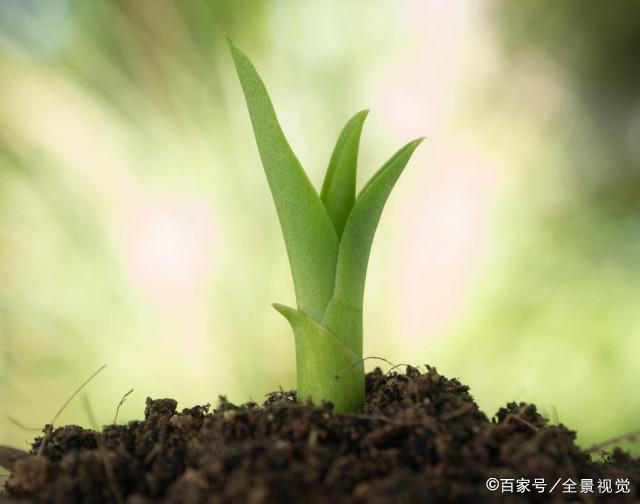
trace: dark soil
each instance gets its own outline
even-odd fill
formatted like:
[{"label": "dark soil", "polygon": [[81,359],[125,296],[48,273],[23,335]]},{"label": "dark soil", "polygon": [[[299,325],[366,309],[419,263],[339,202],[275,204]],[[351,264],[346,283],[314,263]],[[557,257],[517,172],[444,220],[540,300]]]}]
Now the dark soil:
[{"label": "dark soil", "polygon": [[[293,392],[272,393],[262,407],[252,403],[237,407],[223,399],[211,413],[208,406],[198,406],[177,412],[174,399],[146,400],[145,420],[106,426],[101,433],[70,425],[47,433],[45,446],[38,455],[43,438],[35,440],[30,455],[4,451],[0,463],[13,469],[0,501],[11,502],[99,503],[104,502],[150,503],[261,502],[348,502],[393,503],[434,502],[640,502],[640,460],[616,450],[599,462],[574,444],[575,434],[562,425],[549,425],[533,405],[510,403],[490,420],[477,407],[466,386],[440,376],[433,367],[422,373],[408,366],[406,373],[385,375],[378,369],[367,375],[367,398],[358,414],[333,414],[329,406],[298,405]],[[524,493],[493,491],[486,490],[487,478],[529,478],[529,491]],[[581,493],[581,479],[593,479],[594,493]],[[599,493],[598,480],[611,480],[611,493]],[[543,478],[547,485],[542,494],[532,487],[535,478]],[[578,484],[574,493],[565,493],[567,478]],[[621,493],[627,480],[631,493]]]}]

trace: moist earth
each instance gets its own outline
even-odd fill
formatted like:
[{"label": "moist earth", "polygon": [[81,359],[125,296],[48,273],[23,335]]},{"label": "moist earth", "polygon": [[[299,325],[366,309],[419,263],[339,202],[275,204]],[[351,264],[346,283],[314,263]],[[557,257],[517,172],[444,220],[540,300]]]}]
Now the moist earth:
[{"label": "moist earth", "polygon": [[[467,387],[455,379],[447,379],[428,366],[424,372],[407,365],[405,373],[376,370],[366,375],[366,400],[360,412],[349,414],[333,413],[330,405],[297,404],[295,392],[271,392],[262,406],[252,403],[236,406],[221,397],[215,410],[206,405],[179,410],[173,399],[147,399],[144,420],[106,426],[99,432],[72,425],[54,429],[48,428],[34,441],[30,453],[4,451],[0,462],[10,470],[0,502],[87,503],[246,503],[327,502],[339,503],[492,502],[640,502],[640,460],[617,449],[597,460],[575,444],[575,433],[562,425],[550,425],[532,404],[510,403],[490,419],[478,409]],[[501,486],[496,490],[487,489],[489,478],[497,478]],[[590,479],[593,483],[593,493],[583,493]]]}]

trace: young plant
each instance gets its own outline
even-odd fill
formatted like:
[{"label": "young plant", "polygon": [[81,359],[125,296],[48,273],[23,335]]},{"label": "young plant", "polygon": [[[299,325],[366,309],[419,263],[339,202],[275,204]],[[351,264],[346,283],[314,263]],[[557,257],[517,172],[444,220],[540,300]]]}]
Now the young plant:
[{"label": "young plant", "polygon": [[289,322],[293,330],[295,341],[298,397],[301,401],[310,396],[315,402],[327,401],[332,403],[336,411],[355,411],[363,404],[365,389],[363,359],[363,299],[365,280],[371,245],[382,210],[393,187],[422,138],[417,139],[404,146],[383,165],[356,196],[356,169],[360,137],[367,110],[360,111],[349,120],[340,134],[329,163],[320,194],[316,192],[283,134],[263,81],[246,55],[229,40],[229,45],[247,104],[258,148],[276,208],[285,241],[294,283],[297,309],[278,304],[273,305]]}]

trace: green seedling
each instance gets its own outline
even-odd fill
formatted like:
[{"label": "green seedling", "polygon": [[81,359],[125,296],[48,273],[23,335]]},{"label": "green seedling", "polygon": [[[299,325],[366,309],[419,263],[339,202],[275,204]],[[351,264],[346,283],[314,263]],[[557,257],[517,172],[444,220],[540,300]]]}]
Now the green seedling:
[{"label": "green seedling", "polygon": [[295,340],[298,397],[301,401],[310,397],[317,403],[324,401],[331,402],[336,411],[355,411],[363,404],[365,390],[363,358],[363,299],[365,280],[372,241],[386,200],[412,154],[423,138],[416,139],[404,146],[382,166],[356,196],[356,168],[361,131],[368,111],[358,112],[349,120],[340,134],[331,157],[320,194],[317,193],[284,136],[264,83],[248,57],[229,40],[229,45],[247,104],[259,152],[275,204],[286,246],[294,283],[297,309],[278,304],[272,305],[290,322]]}]

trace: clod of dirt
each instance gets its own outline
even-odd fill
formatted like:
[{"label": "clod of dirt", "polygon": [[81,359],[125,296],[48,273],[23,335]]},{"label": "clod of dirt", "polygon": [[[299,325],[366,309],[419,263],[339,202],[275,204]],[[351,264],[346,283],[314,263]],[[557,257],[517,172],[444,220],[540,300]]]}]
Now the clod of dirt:
[{"label": "clod of dirt", "polygon": [[[130,504],[165,503],[284,502],[382,503],[391,502],[547,502],[551,501],[594,502],[639,502],[640,460],[617,450],[600,462],[575,445],[575,434],[562,425],[549,425],[533,405],[509,403],[491,421],[478,409],[466,386],[441,376],[429,366],[425,374],[409,366],[405,374],[384,375],[379,368],[366,376],[366,401],[360,413],[334,414],[329,406],[297,405],[294,392],[271,393],[261,408],[252,402],[238,407],[221,398],[218,408],[209,413],[209,405],[177,411],[177,402],[171,399],[147,400],[144,420],[106,427],[99,433],[71,425],[51,431],[41,455],[37,455],[42,439],[36,439],[29,455],[12,458],[11,476],[5,484],[4,502],[74,503],[125,502]],[[515,480],[544,481],[548,487],[541,494],[529,484],[529,491],[517,493]],[[488,478],[514,482],[512,491],[488,490]],[[593,493],[581,493],[581,480],[593,480]],[[601,493],[596,485],[602,480],[610,480],[611,492]],[[567,493],[567,479],[576,483],[575,493]],[[562,483],[551,493],[551,486],[560,479]]]}]

